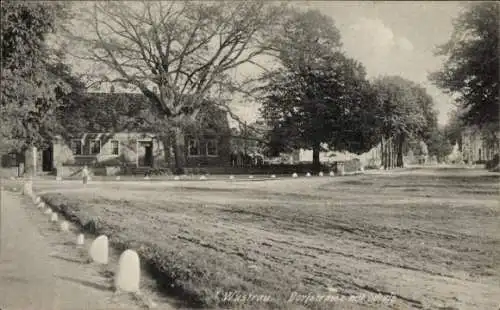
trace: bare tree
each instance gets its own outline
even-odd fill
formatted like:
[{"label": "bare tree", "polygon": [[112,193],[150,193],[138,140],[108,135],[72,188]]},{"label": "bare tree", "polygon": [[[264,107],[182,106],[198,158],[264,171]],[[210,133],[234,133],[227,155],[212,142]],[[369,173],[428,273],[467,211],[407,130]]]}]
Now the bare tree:
[{"label": "bare tree", "polygon": [[235,81],[231,75],[235,69],[244,64],[251,64],[260,67],[258,59],[264,55],[273,55],[273,50],[270,38],[273,31],[283,17],[284,7],[271,5],[263,1],[173,2],[112,2],[96,3],[84,13],[79,14],[86,17],[79,20],[78,31],[86,33],[82,34],[72,33],[70,37],[73,45],[80,44],[86,48],[75,56],[100,64],[109,71],[101,80],[129,86],[139,90],[149,99],[152,109],[156,113],[162,124],[175,132],[175,161],[177,169],[184,166],[184,125],[194,121],[202,106],[209,103],[218,105],[222,109],[232,113],[226,101],[206,100],[215,97],[217,92],[231,92],[242,90],[250,81]]}]

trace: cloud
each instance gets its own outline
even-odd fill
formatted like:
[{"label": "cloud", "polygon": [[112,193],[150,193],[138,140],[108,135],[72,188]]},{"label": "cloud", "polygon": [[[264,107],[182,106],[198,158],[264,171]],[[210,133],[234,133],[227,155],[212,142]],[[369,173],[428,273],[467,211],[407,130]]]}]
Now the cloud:
[{"label": "cloud", "polygon": [[394,43],[394,35],[391,29],[386,27],[380,20],[376,19],[361,18],[358,22],[352,25],[343,36],[344,42],[348,47],[354,44],[360,48],[369,49],[378,54],[385,53],[393,47]]},{"label": "cloud", "polygon": [[397,44],[400,49],[407,51],[412,51],[414,47],[412,43],[406,38],[404,37],[402,37],[398,39]]},{"label": "cloud", "polygon": [[420,73],[421,68],[415,67],[415,51],[412,42],[406,37],[396,35],[391,28],[384,24],[384,22],[380,19],[367,18],[363,17],[350,24],[346,25],[341,31],[344,48],[348,55],[360,61],[365,65],[368,75],[372,77],[385,74],[396,74],[406,76],[404,77],[414,79],[416,75]]},{"label": "cloud", "polygon": [[405,51],[413,51],[413,45],[406,37],[396,37],[391,28],[386,26],[380,19],[361,18],[355,23],[351,25],[343,35],[344,43],[348,49],[353,47],[368,49],[373,53],[380,56],[385,56],[394,49],[397,49]]}]

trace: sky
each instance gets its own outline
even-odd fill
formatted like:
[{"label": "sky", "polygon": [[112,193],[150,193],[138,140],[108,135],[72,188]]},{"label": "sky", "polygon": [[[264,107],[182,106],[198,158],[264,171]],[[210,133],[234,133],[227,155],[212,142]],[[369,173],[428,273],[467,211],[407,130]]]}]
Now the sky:
[{"label": "sky", "polygon": [[[443,62],[442,58],[434,56],[436,46],[445,43],[451,36],[453,30],[452,21],[459,13],[461,8],[465,2],[447,1],[414,1],[410,2],[374,1],[292,1],[293,5],[306,9],[315,9],[332,18],[340,32],[344,50],[347,55],[363,63],[367,71],[368,78],[372,78],[382,75],[398,75],[421,84],[435,100],[435,108],[438,112],[438,122],[442,125],[446,124],[449,112],[455,108],[452,98],[441,91],[429,82],[427,78],[429,72],[437,71]],[[248,105],[238,108],[240,113],[251,119],[256,114],[258,109],[257,105]]]},{"label": "sky", "polygon": [[450,37],[453,30],[452,21],[459,13],[464,2],[447,1],[395,2],[371,1],[356,2],[330,1],[305,1],[301,3],[297,1],[297,5],[319,10],[324,14],[333,18],[340,32],[346,53],[364,64],[369,78],[381,75],[398,75],[421,84],[435,100],[436,108],[439,112],[439,124],[445,124],[448,118],[448,112],[454,108],[452,99],[434,86],[427,80],[428,73],[439,69],[444,59],[434,56],[435,47],[447,41]]},{"label": "sky", "polygon": [[[398,75],[418,83],[425,87],[434,100],[439,113],[438,120],[440,124],[445,124],[448,118],[448,112],[454,108],[452,98],[433,86],[427,79],[428,73],[439,69],[444,59],[434,56],[435,47],[446,42],[450,37],[453,29],[452,21],[459,13],[464,2],[450,1],[394,2],[372,1],[292,1],[292,5],[305,9],[315,9],[332,18],[340,32],[344,50],[348,56],[360,61],[365,66],[369,79],[382,75]],[[247,102],[235,103],[235,112],[242,118],[250,122],[254,121],[258,115],[258,105]]]}]

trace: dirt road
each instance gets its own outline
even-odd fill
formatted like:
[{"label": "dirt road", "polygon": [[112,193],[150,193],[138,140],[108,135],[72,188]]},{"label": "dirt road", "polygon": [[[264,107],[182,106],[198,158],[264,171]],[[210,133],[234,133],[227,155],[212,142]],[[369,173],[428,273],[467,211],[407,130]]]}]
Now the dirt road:
[{"label": "dirt road", "polygon": [[[0,195],[1,202],[0,231],[0,310],[38,310],[139,309],[139,305],[135,305],[125,300],[127,296],[115,296],[109,285],[91,266],[80,262],[75,258],[70,258],[68,253],[61,246],[55,245],[49,237],[41,235],[40,226],[34,223],[37,215],[40,220],[47,222],[32,205],[23,202],[24,198],[16,194],[3,191]],[[72,238],[73,234],[67,237]]]}]

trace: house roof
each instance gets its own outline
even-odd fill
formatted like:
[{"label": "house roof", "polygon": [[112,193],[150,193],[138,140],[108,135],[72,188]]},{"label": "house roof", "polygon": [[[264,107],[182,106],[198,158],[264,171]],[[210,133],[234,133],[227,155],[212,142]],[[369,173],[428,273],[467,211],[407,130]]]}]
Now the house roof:
[{"label": "house roof", "polygon": [[[152,113],[151,105],[148,98],[141,93],[122,93],[100,92],[88,92],[83,94],[82,98],[75,105],[71,106],[68,115],[74,116],[75,122],[74,126],[70,126],[69,131],[75,130],[74,134],[78,134],[82,132],[92,132],[96,133],[109,132],[155,132],[154,123],[160,121],[153,111]],[[208,108],[199,113],[200,118],[209,122],[219,119],[223,115],[226,119],[226,113],[214,106],[205,105]]]}]

